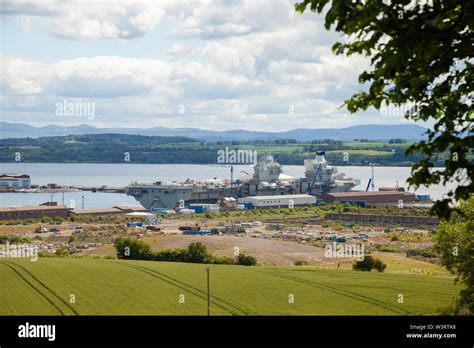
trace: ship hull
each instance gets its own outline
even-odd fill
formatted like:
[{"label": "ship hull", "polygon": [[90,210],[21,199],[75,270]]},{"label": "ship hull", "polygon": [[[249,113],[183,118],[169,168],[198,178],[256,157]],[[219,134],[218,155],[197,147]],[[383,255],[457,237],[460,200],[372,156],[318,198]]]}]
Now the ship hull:
[{"label": "ship hull", "polygon": [[[193,203],[216,203],[221,197],[233,197],[238,198],[248,196],[257,196],[280,195],[307,193],[309,192],[310,183],[303,181],[299,181],[288,186],[266,187],[262,187],[256,184],[245,184],[232,188],[210,188],[206,189],[174,188],[162,187],[150,185],[131,185],[127,187],[125,193],[134,197],[145,208],[151,210],[159,208],[175,208]],[[314,195],[318,195],[329,192],[346,192],[351,190],[355,185],[349,184],[342,186],[323,186],[315,184],[310,192]]]}]

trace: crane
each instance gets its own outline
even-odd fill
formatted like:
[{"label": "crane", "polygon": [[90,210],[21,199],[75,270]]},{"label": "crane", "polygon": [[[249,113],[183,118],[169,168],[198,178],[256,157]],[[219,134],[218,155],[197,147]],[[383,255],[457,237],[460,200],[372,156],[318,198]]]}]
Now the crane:
[{"label": "crane", "polygon": [[321,168],[321,163],[318,167],[318,168],[312,180],[310,187],[308,189],[308,194],[311,194],[313,186],[314,186],[316,179],[319,173]]}]

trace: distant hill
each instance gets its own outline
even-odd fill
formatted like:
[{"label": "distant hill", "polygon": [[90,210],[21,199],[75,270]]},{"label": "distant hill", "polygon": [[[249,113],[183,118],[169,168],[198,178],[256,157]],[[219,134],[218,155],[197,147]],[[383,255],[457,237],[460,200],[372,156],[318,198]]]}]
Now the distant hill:
[{"label": "distant hill", "polygon": [[263,132],[243,130],[215,131],[192,128],[168,128],[164,127],[142,128],[98,128],[88,125],[68,126],[49,125],[44,127],[36,127],[25,124],[16,123],[0,122],[0,139],[11,138],[24,138],[28,137],[35,138],[49,136],[56,136],[90,134],[121,134],[155,136],[180,136],[209,141],[235,141],[268,140],[271,134],[271,139],[295,139],[299,141],[306,141],[320,139],[351,140],[355,139],[384,140],[395,138],[400,138],[417,141],[425,138],[426,128],[414,124],[392,125],[362,125],[343,128],[322,128],[318,129],[302,128],[280,132]]}]

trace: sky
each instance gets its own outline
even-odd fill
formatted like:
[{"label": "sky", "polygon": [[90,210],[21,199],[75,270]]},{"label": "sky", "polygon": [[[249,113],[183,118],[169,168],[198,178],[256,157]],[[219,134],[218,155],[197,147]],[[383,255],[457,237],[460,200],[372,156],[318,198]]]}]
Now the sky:
[{"label": "sky", "polygon": [[298,128],[339,128],[362,124],[398,124],[407,122],[400,113],[386,114],[373,109],[351,115],[343,106],[344,100],[363,88],[358,82],[358,74],[371,67],[367,58],[336,56],[331,51],[332,44],[345,39],[333,31],[324,30],[324,16],[307,11],[302,15],[294,11],[295,1],[279,0],[266,0],[140,1],[115,0],[99,1],[42,1],[2,0],[0,7],[1,33],[0,51],[2,67],[0,75],[1,120],[38,126],[87,124],[97,127],[192,127],[216,130],[242,129],[264,131],[280,131]]}]

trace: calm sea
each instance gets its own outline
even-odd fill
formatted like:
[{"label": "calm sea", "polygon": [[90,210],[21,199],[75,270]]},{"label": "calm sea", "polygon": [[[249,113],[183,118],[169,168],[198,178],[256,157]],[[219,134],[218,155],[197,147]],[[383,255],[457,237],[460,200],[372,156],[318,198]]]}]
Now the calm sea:
[{"label": "calm sea", "polygon": [[[1,163],[0,168],[0,173],[24,173],[31,176],[32,184],[41,185],[52,183],[63,185],[70,185],[123,187],[132,182],[150,183],[160,180],[167,181],[193,179],[230,178],[230,167],[214,165],[160,164],[71,164],[27,163]],[[48,194],[50,193],[0,193],[0,206],[31,205],[42,203],[51,200],[63,202],[68,206],[73,199],[78,210],[82,207],[82,196],[84,196],[84,208],[111,207],[115,205],[138,204],[135,199],[124,194],[112,193],[95,193],[85,191]],[[397,184],[407,188],[406,180],[410,174],[410,167],[375,167],[375,188],[383,186],[389,186],[393,187]],[[342,166],[337,169],[351,177],[361,179],[361,185],[355,189],[364,190],[371,175],[371,167]],[[429,194],[436,199],[442,197],[448,188],[441,186],[434,186],[429,188],[421,188],[416,191],[420,194]],[[290,175],[298,177],[304,176],[304,166],[283,166],[284,173]],[[246,173],[252,174],[253,170],[251,165],[239,165],[234,167],[234,178],[242,177]]]}]

